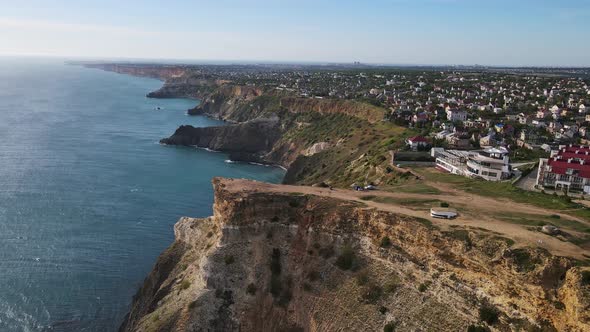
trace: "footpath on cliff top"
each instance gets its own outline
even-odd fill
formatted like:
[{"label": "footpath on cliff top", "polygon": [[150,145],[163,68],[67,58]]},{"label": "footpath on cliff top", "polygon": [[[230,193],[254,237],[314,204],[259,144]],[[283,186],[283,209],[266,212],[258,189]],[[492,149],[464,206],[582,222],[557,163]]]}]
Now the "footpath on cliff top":
[{"label": "footpath on cliff top", "polygon": [[408,204],[404,204],[404,200],[439,200],[442,195],[436,195],[381,191],[377,190],[369,191],[358,191],[334,188],[333,189],[317,187],[292,185],[279,185],[243,179],[221,179],[225,189],[232,192],[265,192],[288,193],[320,196],[361,203],[371,208],[430,220],[434,225],[443,228],[453,225],[480,228],[501,234],[514,240],[516,247],[524,246],[543,247],[555,255],[583,259],[590,255],[590,251],[571,243],[517,224],[511,223],[496,217],[497,211],[517,211],[524,214],[545,217],[551,215],[578,222],[590,226],[588,221],[562,211],[555,211],[513,201],[480,196],[454,189],[447,185],[429,183],[444,193],[444,198],[460,206],[466,206],[469,213],[463,213],[459,210],[459,217],[455,219],[444,220],[431,217],[428,209],[417,209]]}]

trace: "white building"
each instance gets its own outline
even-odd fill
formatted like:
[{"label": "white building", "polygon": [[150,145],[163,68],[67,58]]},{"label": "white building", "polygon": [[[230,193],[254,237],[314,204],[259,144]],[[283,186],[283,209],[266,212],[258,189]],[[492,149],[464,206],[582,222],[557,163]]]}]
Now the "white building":
[{"label": "white building", "polygon": [[465,121],[467,118],[467,112],[463,110],[462,110],[447,108],[446,112],[447,116],[447,120],[452,121]]},{"label": "white building", "polygon": [[468,152],[464,151],[454,150],[446,150],[443,148],[431,148],[431,156],[435,158],[436,168],[443,171],[453,174],[465,176],[466,175],[465,170],[466,161],[468,156]]},{"label": "white building", "polygon": [[489,181],[500,181],[510,178],[512,171],[509,162],[508,152],[504,147],[498,148],[489,148],[484,150],[476,151],[445,150],[441,148],[433,148],[430,155],[436,159],[436,167],[441,170],[454,174],[483,179]]},{"label": "white building", "polygon": [[509,162],[508,150],[502,147],[498,148],[489,148],[482,151],[471,153],[467,161],[467,176],[482,178],[488,181],[498,181],[508,179],[511,175],[512,171]]}]

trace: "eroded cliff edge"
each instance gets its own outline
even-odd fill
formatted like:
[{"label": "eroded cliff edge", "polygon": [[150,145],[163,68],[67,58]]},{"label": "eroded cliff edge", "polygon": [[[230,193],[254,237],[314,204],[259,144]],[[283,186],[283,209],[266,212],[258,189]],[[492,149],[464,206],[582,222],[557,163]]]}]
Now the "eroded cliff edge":
[{"label": "eroded cliff edge", "polygon": [[[396,180],[396,173],[388,168],[387,151],[394,135],[399,135],[402,130],[396,126],[382,122],[385,110],[365,103],[351,100],[338,100],[295,97],[283,92],[268,91],[252,86],[239,86],[228,83],[220,86],[188,114],[204,115],[230,122],[227,126],[208,128],[195,128],[191,126],[181,126],[170,137],[162,139],[161,143],[172,145],[191,145],[230,153],[230,159],[238,161],[253,161],[284,166],[287,170],[284,183],[315,184],[323,182],[346,187],[358,179],[366,179],[368,172],[370,181],[378,184]],[[252,141],[248,148],[240,150],[245,141]]]},{"label": "eroded cliff edge", "polygon": [[265,185],[266,191],[252,181],[215,178],[213,182],[215,192],[214,215],[206,219],[183,218],[175,225],[176,241],[160,258],[135,297],[131,311],[120,331],[267,331],[382,330],[386,324],[395,325],[396,331],[465,331],[468,326],[489,326],[492,330],[507,331],[533,330],[586,331],[590,328],[590,283],[571,259],[553,256],[543,249],[513,248],[512,240],[478,229],[451,228],[441,229],[424,220],[368,208],[359,203],[311,195],[305,195],[273,185]]}]

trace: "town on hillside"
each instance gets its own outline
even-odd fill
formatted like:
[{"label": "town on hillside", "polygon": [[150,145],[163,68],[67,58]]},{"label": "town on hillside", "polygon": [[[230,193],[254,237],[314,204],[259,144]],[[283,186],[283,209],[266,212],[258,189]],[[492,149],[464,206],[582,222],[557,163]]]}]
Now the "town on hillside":
[{"label": "town on hillside", "polygon": [[[196,75],[231,81],[237,84],[255,86],[308,98],[356,99],[387,109],[383,120],[413,129],[418,135],[408,138],[401,152],[416,151],[416,155],[401,153],[401,159],[392,161],[404,164],[404,159],[429,161],[439,169],[451,173],[475,177],[490,181],[510,180],[516,182],[523,176],[534,180],[518,182],[523,189],[576,194],[590,194],[590,158],[587,146],[590,142],[590,70],[582,68],[496,68],[472,67],[431,67],[397,68],[370,66],[356,63],[351,66],[334,65],[316,66],[265,65],[247,66],[188,66]],[[426,152],[430,155],[420,157],[419,152]]]},{"label": "town on hillside", "polygon": [[367,65],[356,62],[352,64],[305,65],[299,64],[249,64],[213,65],[112,63],[108,69],[164,79],[174,93],[192,91],[204,81],[260,88],[266,96],[290,96],[299,98],[353,100],[373,105],[384,110],[383,121],[407,128],[411,136],[392,147],[392,163],[397,166],[431,166],[445,172],[491,181],[510,181],[523,189],[578,196],[590,193],[590,70],[586,68],[512,68],[469,66],[454,66],[434,67],[426,66],[400,67]]}]

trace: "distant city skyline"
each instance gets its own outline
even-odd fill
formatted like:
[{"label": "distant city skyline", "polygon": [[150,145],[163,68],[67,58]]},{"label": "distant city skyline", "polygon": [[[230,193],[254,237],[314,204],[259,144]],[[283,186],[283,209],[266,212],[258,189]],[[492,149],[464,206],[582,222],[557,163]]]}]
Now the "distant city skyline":
[{"label": "distant city skyline", "polygon": [[78,1],[56,0],[51,2],[35,0],[17,2],[0,0],[0,33],[3,37],[0,46],[0,55],[19,55],[156,60],[242,62],[280,62],[351,63],[355,61],[370,64],[427,65],[544,66],[590,66],[590,45],[586,42],[590,27],[590,1],[582,0],[552,1],[548,0],[496,1],[458,0],[379,0],[375,1],[291,0],[278,1],[264,0],[239,1],[219,0],[214,2],[175,0],[166,2],[130,0]]}]

